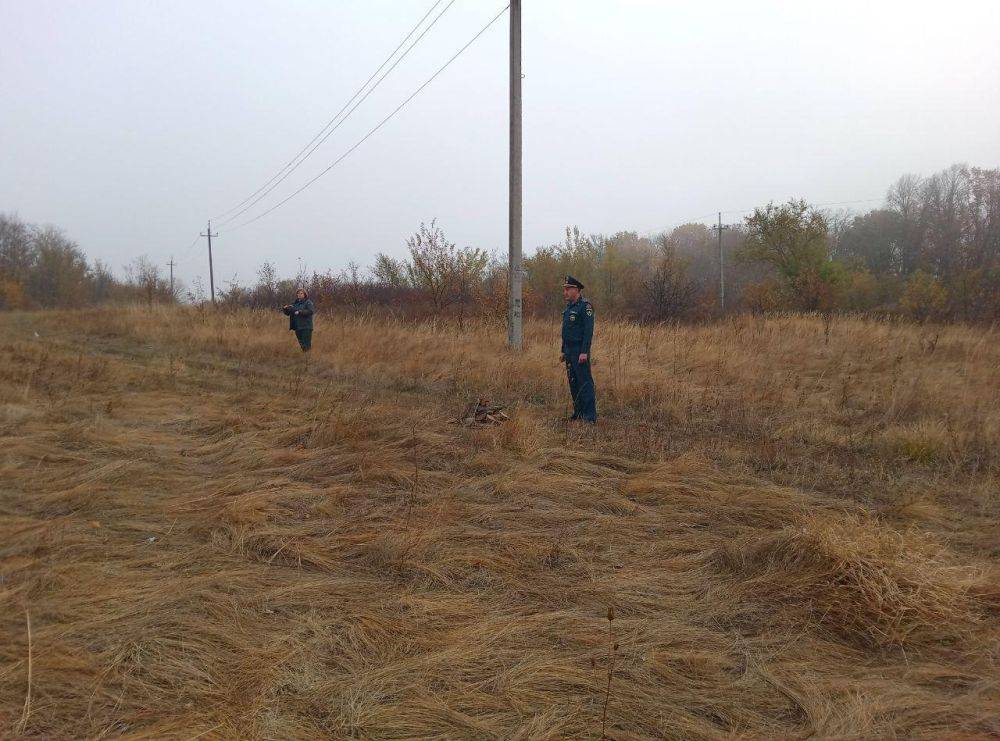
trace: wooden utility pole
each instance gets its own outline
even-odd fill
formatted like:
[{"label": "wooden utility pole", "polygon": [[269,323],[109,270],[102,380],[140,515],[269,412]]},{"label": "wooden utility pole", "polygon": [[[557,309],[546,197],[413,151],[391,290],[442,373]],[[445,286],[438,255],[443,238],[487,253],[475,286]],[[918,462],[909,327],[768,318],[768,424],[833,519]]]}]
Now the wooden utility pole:
[{"label": "wooden utility pole", "polygon": [[213,234],[211,230],[211,220],[209,220],[208,225],[207,232],[200,235],[208,238],[208,251],[210,275],[210,286],[211,298],[213,305],[216,303],[214,289],[214,277],[212,257],[212,245],[211,241],[213,236],[217,237],[218,233]]},{"label": "wooden utility pole", "polygon": [[172,256],[168,264],[170,269],[170,293],[172,299],[174,296],[174,270],[175,263]]},{"label": "wooden utility pole", "polygon": [[725,287],[724,264],[724,259],[722,235],[724,229],[730,229],[729,225],[723,225],[721,219],[721,211],[718,214],[718,225],[716,228],[718,235],[718,243],[720,270],[720,279],[719,310],[722,315],[725,310]]},{"label": "wooden utility pole", "polygon": [[510,122],[509,145],[509,296],[508,319],[508,346],[515,350],[521,350],[523,346],[522,269],[522,147],[521,0],[510,0],[510,73],[509,108]]}]

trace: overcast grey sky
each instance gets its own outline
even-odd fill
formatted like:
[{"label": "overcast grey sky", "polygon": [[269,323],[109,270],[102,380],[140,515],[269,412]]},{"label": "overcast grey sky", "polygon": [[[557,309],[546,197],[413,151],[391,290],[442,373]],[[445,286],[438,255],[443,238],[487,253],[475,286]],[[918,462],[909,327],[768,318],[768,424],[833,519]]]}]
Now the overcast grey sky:
[{"label": "overcast grey sky", "polygon": [[[891,182],[906,171],[927,174],[956,162],[1000,167],[1000,4],[996,0],[783,2],[524,0],[524,225],[526,249],[558,241],[567,223],[589,232],[654,231],[706,214],[800,196],[818,203],[881,197]],[[141,253],[163,264],[174,254],[182,277],[207,276],[204,241],[188,247],[209,217],[229,209],[256,190],[318,132],[428,9],[433,0],[88,0],[0,0],[0,211],[62,227],[90,255],[119,268]],[[506,252],[507,30],[506,15],[402,112],[315,185],[274,213],[242,229],[221,228],[215,251],[217,280],[250,280],[264,259],[291,275],[301,258],[310,269],[343,268],[351,259],[368,265],[376,252],[404,253],[406,236],[435,216],[453,241]],[[411,54],[302,167],[247,216],[255,215],[327,166],[411,93],[505,4],[505,0],[458,0]]]}]

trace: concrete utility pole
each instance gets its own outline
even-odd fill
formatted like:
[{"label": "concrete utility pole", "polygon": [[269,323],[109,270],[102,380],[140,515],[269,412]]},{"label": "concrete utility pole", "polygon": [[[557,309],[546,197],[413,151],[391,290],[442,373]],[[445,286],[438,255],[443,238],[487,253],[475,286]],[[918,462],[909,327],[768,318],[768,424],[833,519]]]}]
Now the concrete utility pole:
[{"label": "concrete utility pole", "polygon": [[213,234],[211,230],[211,220],[209,220],[208,225],[207,232],[200,235],[208,238],[208,251],[210,274],[210,285],[211,299],[214,306],[216,302],[214,290],[214,276],[212,258],[212,252],[211,241],[213,236],[217,237],[218,233]]},{"label": "concrete utility pole", "polygon": [[176,263],[174,261],[172,255],[169,263],[168,263],[170,270],[170,292],[172,299],[174,296],[174,272],[173,270]]},{"label": "concrete utility pole", "polygon": [[521,350],[523,346],[522,269],[522,148],[521,47],[521,0],[510,0],[510,89],[509,107],[510,123],[509,146],[509,292],[508,323],[508,346],[515,350]]},{"label": "concrete utility pole", "polygon": [[718,226],[713,228],[718,231],[718,244],[720,268],[720,283],[719,306],[720,315],[725,312],[725,288],[724,265],[724,258],[722,238],[723,229],[729,229],[730,225],[723,225],[721,219],[721,211],[718,214]]}]

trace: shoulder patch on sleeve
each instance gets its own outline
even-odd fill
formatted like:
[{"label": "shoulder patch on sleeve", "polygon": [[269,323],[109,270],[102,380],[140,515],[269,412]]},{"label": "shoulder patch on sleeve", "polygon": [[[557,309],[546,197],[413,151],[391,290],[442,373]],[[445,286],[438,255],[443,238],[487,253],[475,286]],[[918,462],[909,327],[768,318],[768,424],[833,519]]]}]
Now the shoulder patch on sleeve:
[{"label": "shoulder patch on sleeve", "polygon": [[585,305],[585,310],[587,315],[589,316],[593,316],[594,312],[593,306],[591,303],[587,302]]}]

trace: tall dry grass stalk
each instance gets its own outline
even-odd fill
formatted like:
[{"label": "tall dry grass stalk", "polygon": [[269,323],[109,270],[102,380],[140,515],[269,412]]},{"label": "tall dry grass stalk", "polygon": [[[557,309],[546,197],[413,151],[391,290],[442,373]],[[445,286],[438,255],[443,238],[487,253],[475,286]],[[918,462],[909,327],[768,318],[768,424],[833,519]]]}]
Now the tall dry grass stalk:
[{"label": "tall dry grass stalk", "polygon": [[607,682],[602,713],[601,734],[601,739],[607,738],[607,714],[612,692],[612,684],[614,676],[614,671],[619,647],[615,639],[613,627],[614,613],[613,606],[609,606],[607,614],[608,626],[608,659]]},{"label": "tall dry grass stalk", "polygon": [[25,611],[25,622],[27,641],[27,659],[25,696],[23,710],[19,721],[16,726],[16,730],[18,734],[23,734],[31,713],[31,705],[33,661],[31,626],[30,610],[26,606]]},{"label": "tall dry grass stalk", "polygon": [[[1000,351],[995,330],[795,316],[743,317],[705,326],[599,325],[594,351],[601,420],[596,429],[563,424],[566,398],[555,323],[528,322],[524,355],[508,354],[498,325],[410,325],[363,318],[319,318],[311,357],[302,358],[278,315],[125,308],[96,312],[5,315],[0,324],[0,733],[42,737],[271,738],[359,737],[642,738],[993,736],[1000,734],[1000,570],[998,445],[1000,438]],[[469,398],[505,403],[513,419],[497,429],[452,424]],[[609,673],[593,672],[609,645],[605,606],[615,604]]]}]

